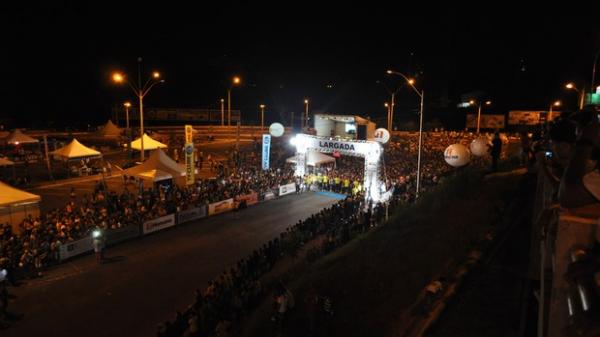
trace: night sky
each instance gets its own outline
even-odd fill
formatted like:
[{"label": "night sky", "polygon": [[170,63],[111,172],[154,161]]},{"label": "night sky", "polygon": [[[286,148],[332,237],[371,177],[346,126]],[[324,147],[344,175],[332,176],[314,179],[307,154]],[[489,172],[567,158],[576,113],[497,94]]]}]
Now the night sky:
[{"label": "night sky", "polygon": [[[0,10],[3,40],[0,94],[2,105],[0,120],[9,120],[8,126],[33,127],[97,124],[109,118],[111,107],[126,100],[136,101],[130,89],[113,85],[109,77],[113,69],[136,75],[137,57],[142,56],[144,76],[154,69],[160,70],[167,82],[151,91],[144,104],[151,107],[218,108],[233,75],[241,75],[244,84],[233,92],[233,108],[241,108],[244,122],[258,121],[258,104],[267,104],[267,120],[286,122],[291,112],[303,112],[303,98],[310,98],[312,112],[365,115],[377,119],[385,118],[384,102],[390,98],[384,86],[395,90],[403,82],[384,73],[390,68],[417,78],[417,87],[425,89],[426,120],[438,119],[450,126],[462,127],[467,109],[456,109],[456,104],[474,92],[494,102],[488,113],[504,113],[512,109],[546,110],[552,100],[562,99],[569,109],[576,105],[576,94],[562,89],[567,80],[589,87],[594,53],[600,49],[598,16],[588,14],[599,11],[591,8],[583,14],[570,13],[562,8],[550,9],[544,12],[515,8],[492,10],[482,8],[443,10],[435,13],[397,8],[388,10],[357,7],[343,8],[301,3],[256,8],[252,3],[206,7],[175,5],[152,6],[145,2],[140,3],[141,10],[130,5],[97,2],[93,5],[76,2],[54,2],[43,5],[25,4],[15,7],[3,4]],[[399,90],[396,114],[399,122],[417,121],[418,97],[408,87]]]}]

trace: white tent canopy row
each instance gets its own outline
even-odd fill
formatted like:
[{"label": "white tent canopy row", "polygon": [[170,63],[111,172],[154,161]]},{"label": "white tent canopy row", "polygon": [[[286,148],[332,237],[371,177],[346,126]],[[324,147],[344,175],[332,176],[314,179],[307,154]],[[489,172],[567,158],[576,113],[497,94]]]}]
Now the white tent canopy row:
[{"label": "white tent canopy row", "polygon": [[73,139],[69,144],[63,147],[52,152],[51,153],[56,156],[60,157],[67,160],[72,159],[82,158],[97,157],[101,157],[102,155],[100,152],[93,149],[87,147],[82,144],[75,139]]},{"label": "white tent canopy row", "polygon": [[[306,165],[315,167],[316,166],[320,166],[324,164],[331,163],[335,163],[335,158],[319,152],[313,151],[308,151],[306,155]],[[292,163],[297,164],[298,160],[297,155],[296,155],[286,159],[286,163]]]},{"label": "white tent canopy row", "polygon": [[8,144],[17,145],[22,144],[26,144],[39,143],[39,140],[33,138],[21,132],[19,129],[16,129],[7,137],[6,142]]},{"label": "white tent canopy row", "polygon": [[[144,146],[144,150],[153,150],[163,148],[167,148],[168,146],[162,143],[155,140],[144,133],[143,138]],[[131,148],[136,150],[141,151],[141,139],[139,138],[131,142]]]}]

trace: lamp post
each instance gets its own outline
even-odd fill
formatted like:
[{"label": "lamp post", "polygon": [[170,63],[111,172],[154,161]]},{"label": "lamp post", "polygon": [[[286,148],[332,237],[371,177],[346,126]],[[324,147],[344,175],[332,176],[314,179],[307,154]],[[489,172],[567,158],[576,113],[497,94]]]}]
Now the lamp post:
[{"label": "lamp post", "polygon": [[152,87],[158,83],[164,83],[164,81],[161,77],[160,73],[156,71],[153,72],[146,82],[142,86],[141,77],[141,66],[142,58],[138,56],[138,79],[137,84],[128,80],[128,78],[123,74],[119,72],[114,73],[112,77],[114,82],[120,84],[124,82],[128,84],[137,96],[139,100],[140,122],[141,161],[144,161],[145,157],[143,136],[144,134],[143,105],[143,101],[144,97],[148,94]]},{"label": "lamp post", "polygon": [[390,121],[390,106],[388,102],[384,102],[384,107],[386,108],[387,118],[387,125],[389,131]]},{"label": "lamp post", "polygon": [[130,102],[126,102],[122,105],[124,105],[126,112],[126,126],[127,144],[128,154],[128,158],[131,159],[131,132],[129,122],[129,108],[131,107],[131,103]]},{"label": "lamp post", "polygon": [[241,79],[237,76],[234,76],[232,80],[232,82],[228,90],[228,126],[231,126],[231,91],[233,87],[233,86],[238,85],[241,83]]},{"label": "lamp post", "polygon": [[224,126],[224,99],[222,99],[220,100],[221,104],[221,126]]},{"label": "lamp post", "polygon": [[260,104],[260,106],[259,106],[261,110],[261,132],[265,131],[264,130],[264,110],[266,106],[264,104]]},{"label": "lamp post", "polygon": [[[424,90],[419,91],[414,85],[415,82],[414,79],[410,79],[402,73],[396,71],[388,70],[387,69],[387,73],[400,76],[405,79],[410,86],[414,91],[420,98],[420,108],[419,113],[420,117],[419,126],[419,139],[418,152],[417,173],[416,194],[416,198],[419,199],[420,183],[420,170],[421,166],[422,144],[422,138],[423,120],[424,98]],[[393,101],[392,103],[392,119],[393,117]]]},{"label": "lamp post", "polygon": [[585,87],[581,87],[583,88],[580,90],[573,84],[575,83],[570,82],[565,85],[565,88],[573,90],[577,92],[579,96],[579,108],[580,110],[583,108],[585,95]]},{"label": "lamp post", "polygon": [[[477,105],[478,109],[477,122],[477,126],[476,133],[479,134],[480,132],[480,126],[481,114],[482,106],[481,102],[477,102],[473,100],[472,100],[468,102],[471,105]],[[485,101],[485,105],[489,105],[488,106],[492,104],[492,102],[488,100],[489,101]]]},{"label": "lamp post", "polygon": [[304,99],[305,109],[305,123],[304,127],[308,132],[309,124],[308,126],[309,116],[309,101],[308,99]]},{"label": "lamp post", "polygon": [[561,106],[561,101],[556,101],[552,103],[549,108],[549,114],[548,112],[547,122],[550,122],[552,120],[553,112],[553,107],[557,107]]},{"label": "lamp post", "polygon": [[376,81],[377,84],[381,84],[391,96],[390,101],[390,103],[386,103],[385,107],[388,107],[387,112],[387,128],[391,133],[393,126],[393,118],[395,103],[395,94],[400,90],[400,86],[394,91],[390,90],[388,86],[384,83],[380,81]]}]

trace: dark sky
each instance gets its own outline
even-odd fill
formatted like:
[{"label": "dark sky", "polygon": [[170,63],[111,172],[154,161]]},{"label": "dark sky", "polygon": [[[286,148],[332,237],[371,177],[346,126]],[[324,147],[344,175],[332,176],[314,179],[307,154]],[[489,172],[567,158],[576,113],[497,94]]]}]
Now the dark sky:
[{"label": "dark sky", "polygon": [[[291,111],[302,112],[304,96],[311,100],[311,110],[366,115],[376,118],[384,117],[383,103],[389,96],[378,80],[395,89],[402,82],[384,74],[389,67],[418,78],[417,86],[425,89],[428,118],[464,121],[464,112],[454,108],[464,94],[480,91],[495,103],[489,113],[504,113],[510,109],[546,109],[552,100],[563,99],[568,106],[575,106],[575,94],[561,89],[565,82],[571,80],[589,87],[594,54],[600,47],[598,17],[590,15],[598,10],[591,8],[583,14],[570,13],[562,8],[548,9],[544,12],[519,8],[422,11],[383,6],[326,7],[317,4],[291,3],[258,7],[251,3],[224,4],[220,7],[176,4],[156,6],[143,2],[136,6],[97,1],[94,5],[81,2],[51,2],[41,5],[4,6],[0,10],[3,39],[0,96],[3,100],[1,118],[14,118],[18,126],[74,123],[97,123],[108,118],[111,106],[135,98],[129,89],[110,83],[110,72],[119,69],[134,75],[137,70],[137,56],[143,57],[143,72],[146,77],[152,69],[160,70],[167,82],[151,91],[145,100],[145,105],[162,107],[219,108],[219,98],[224,98],[231,75],[242,75],[244,86],[234,89],[233,106],[241,109],[245,120],[257,119],[259,103],[267,104],[268,121],[285,121]],[[411,119],[418,104],[418,97],[406,87],[398,93],[398,116]]]}]

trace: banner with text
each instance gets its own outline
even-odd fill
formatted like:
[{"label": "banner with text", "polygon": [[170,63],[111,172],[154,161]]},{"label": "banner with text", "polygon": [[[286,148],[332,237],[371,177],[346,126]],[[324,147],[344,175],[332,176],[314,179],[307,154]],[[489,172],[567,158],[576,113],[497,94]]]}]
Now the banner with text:
[{"label": "banner with text", "polygon": [[170,227],[175,226],[175,214],[172,214],[165,216],[145,222],[143,224],[143,234],[147,234],[164,229]]},{"label": "banner with text", "polygon": [[233,209],[234,205],[234,200],[235,199],[231,198],[222,201],[210,204],[209,203],[208,209],[208,213],[209,215],[213,215],[229,211]]},{"label": "banner with text", "polygon": [[269,168],[270,147],[271,139],[271,135],[265,134],[263,134],[263,140],[262,145],[263,143],[262,150],[262,169],[264,170],[268,170]]},{"label": "banner with text", "polygon": [[201,206],[199,207],[193,208],[182,211],[177,213],[177,224],[180,224],[191,221],[206,217],[206,206]]},{"label": "banner with text", "polygon": [[66,243],[60,246],[59,253],[60,259],[63,260],[94,250],[93,249],[92,239],[87,236],[76,241]]},{"label": "banner with text", "polygon": [[241,201],[245,201],[248,206],[256,204],[258,201],[258,194],[255,192],[250,193],[245,195],[239,195],[235,197],[235,201],[239,204]]},{"label": "banner with text", "polygon": [[186,144],[185,145],[185,181],[186,185],[193,185],[194,183],[194,144],[190,143]]},{"label": "banner with text", "polygon": [[281,185],[279,187],[279,195],[281,196],[294,193],[296,192],[296,188],[295,183],[289,183],[291,184]]}]

